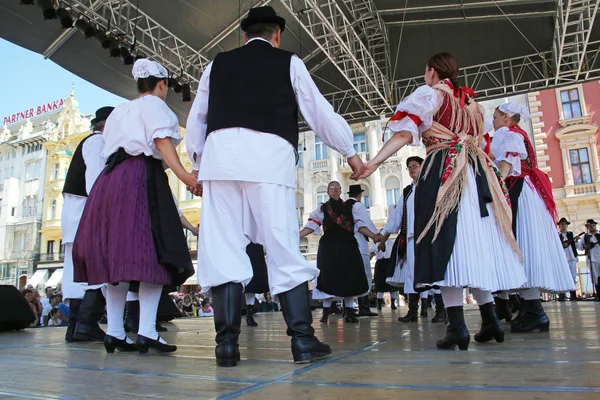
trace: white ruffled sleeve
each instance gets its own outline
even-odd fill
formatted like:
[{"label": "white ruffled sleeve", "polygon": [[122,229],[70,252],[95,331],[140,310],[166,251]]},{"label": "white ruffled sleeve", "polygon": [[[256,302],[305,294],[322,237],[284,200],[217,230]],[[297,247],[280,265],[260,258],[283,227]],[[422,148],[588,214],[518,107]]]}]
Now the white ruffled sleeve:
[{"label": "white ruffled sleeve", "polygon": [[145,103],[142,108],[143,120],[149,141],[150,147],[155,151],[157,151],[154,139],[171,138],[174,146],[177,147],[183,138],[179,134],[179,126],[178,119],[174,112],[170,109],[164,101],[157,97],[153,96],[144,96]]},{"label": "white ruffled sleeve", "polygon": [[521,173],[521,160],[527,159],[527,153],[523,137],[519,134],[511,131],[508,127],[502,127],[495,131],[491,145],[491,152],[495,158],[495,162],[498,166],[502,160],[512,165],[508,176],[519,176]]},{"label": "white ruffled sleeve", "polygon": [[308,228],[314,230],[313,234],[317,235],[322,234],[321,226],[324,218],[324,214],[320,206],[310,214],[308,222],[305,224],[304,228]]},{"label": "white ruffled sleeve", "polygon": [[[421,144],[420,138],[420,134],[428,129],[432,126],[434,113],[439,109],[440,99],[436,90],[427,85],[423,85],[416,89],[409,97],[404,100],[397,106],[395,114],[389,122],[388,127],[393,131],[408,131],[412,133],[413,137],[412,145],[417,146]],[[417,123],[420,119],[420,124]]]}]

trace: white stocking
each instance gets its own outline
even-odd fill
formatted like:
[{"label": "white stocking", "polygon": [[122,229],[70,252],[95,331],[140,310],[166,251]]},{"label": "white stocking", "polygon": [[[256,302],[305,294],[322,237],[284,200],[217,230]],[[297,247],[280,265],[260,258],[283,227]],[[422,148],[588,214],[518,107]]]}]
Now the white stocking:
[{"label": "white stocking", "polygon": [[255,303],[255,294],[253,293],[245,293],[245,297],[246,305],[254,305]]},{"label": "white stocking", "polygon": [[[139,329],[138,334],[149,338],[155,340],[159,337],[158,332],[156,330],[156,321],[158,306],[162,291],[163,286],[144,282],[140,282],[139,288],[140,314]],[[162,344],[166,342],[161,339]]]},{"label": "white stocking", "polygon": [[124,311],[127,294],[129,287],[129,282],[121,282],[117,285],[107,285],[106,294],[106,302],[108,326],[107,334],[121,340],[126,339],[128,343],[134,343],[127,336],[124,329]]},{"label": "white stocking", "polygon": [[440,287],[441,294],[446,308],[459,306],[463,307],[463,289],[460,287]]},{"label": "white stocking", "polygon": [[492,302],[493,302],[493,297],[490,291],[477,289],[478,288],[472,288],[472,293],[475,300],[479,306]]}]

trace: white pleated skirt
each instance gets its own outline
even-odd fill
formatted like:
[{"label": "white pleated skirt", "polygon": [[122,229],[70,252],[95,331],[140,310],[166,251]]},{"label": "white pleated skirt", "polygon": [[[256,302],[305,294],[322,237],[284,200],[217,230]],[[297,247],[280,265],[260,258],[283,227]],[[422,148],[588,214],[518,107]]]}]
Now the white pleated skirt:
[{"label": "white pleated skirt", "polygon": [[531,183],[530,178],[526,177],[518,203],[517,226],[517,241],[523,255],[528,288],[537,288],[543,291],[552,292],[562,292],[575,290],[575,286],[568,262],[557,231],[555,222],[547,209],[543,199]]},{"label": "white pleated skirt", "polygon": [[442,287],[468,287],[491,291],[517,289],[523,287],[526,283],[525,271],[518,254],[514,251],[498,225],[491,204],[487,205],[489,216],[482,218],[480,212],[478,195],[474,169],[469,164],[466,184],[462,194],[458,212],[456,237],[452,253],[445,273],[444,280],[436,282],[418,282],[418,286],[425,286],[438,285]]},{"label": "white pleated skirt", "polygon": [[416,293],[414,290],[414,277],[415,259],[414,238],[412,237],[407,240],[406,259],[400,259],[395,268],[393,276],[386,279],[386,282],[391,285],[397,287],[404,287],[404,294],[411,294]]}]

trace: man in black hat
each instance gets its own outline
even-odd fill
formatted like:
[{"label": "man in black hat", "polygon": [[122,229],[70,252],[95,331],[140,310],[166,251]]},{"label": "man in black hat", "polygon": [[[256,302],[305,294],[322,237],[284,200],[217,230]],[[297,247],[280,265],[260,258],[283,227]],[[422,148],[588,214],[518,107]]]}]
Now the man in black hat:
[{"label": "man in black hat", "polygon": [[363,190],[360,184],[350,185],[348,193],[349,197],[346,203],[352,210],[355,217],[355,237],[358,243],[368,283],[369,292],[365,295],[358,298],[359,311],[358,316],[378,316],[378,313],[372,312],[370,308],[369,296],[372,285],[372,275],[368,237],[359,231],[359,228],[365,227],[375,235],[379,232],[371,219],[366,206],[361,202]]},{"label": "man in black hat", "polygon": [[[558,222],[559,230],[559,237],[562,243],[569,266],[575,283],[577,278],[577,268],[578,254],[576,246],[576,243],[584,233],[584,231],[575,237],[573,232],[567,230],[570,223],[566,218],[562,217]],[[570,292],[570,300],[574,302],[578,300],[575,290]],[[565,294],[561,293],[559,296],[559,301],[565,301]]]},{"label": "man in black hat", "polygon": [[318,274],[318,269],[306,261],[300,252],[295,209],[296,163],[298,144],[298,110],[324,143],[341,153],[354,171],[362,171],[364,166],[353,147],[353,135],[349,126],[320,93],[301,59],[289,52],[279,49],[286,22],[270,6],[252,8],[240,26],[245,32],[246,44],[238,49],[218,54],[212,63],[207,66],[200,80],[197,94],[188,118],[186,139],[189,158],[204,188],[197,262],[204,266],[198,273],[198,281],[205,293],[210,291],[214,300],[220,306],[215,308],[216,354],[218,366],[235,366],[239,358],[238,343],[241,322],[240,305],[244,287],[253,278],[252,266],[244,250],[250,241],[264,245],[267,250],[270,293],[279,298],[292,343],[292,351],[295,363],[308,362],[331,353],[330,347],[320,342],[314,335],[308,285]]},{"label": "man in black hat", "polygon": [[590,269],[592,280],[595,290],[596,296],[596,300],[600,302],[600,234],[597,230],[597,223],[592,219],[588,219],[586,222],[586,227],[588,231],[580,240],[578,244],[578,248],[585,251],[587,265]]},{"label": "man in black hat", "polygon": [[63,295],[70,308],[70,319],[65,338],[66,342],[79,341],[104,341],[105,332],[99,327],[98,322],[103,315],[105,300],[102,291],[103,284],[91,286],[73,281],[73,264],[72,253],[73,243],[86,201],[94,183],[104,168],[105,161],[102,155],[103,145],[102,134],[105,123],[114,108],[106,106],[97,110],[95,117],[91,120],[92,134],[83,139],[76,148],[70,163],[63,189],[64,200],[61,219],[62,233],[62,238],[65,248],[62,284]]}]

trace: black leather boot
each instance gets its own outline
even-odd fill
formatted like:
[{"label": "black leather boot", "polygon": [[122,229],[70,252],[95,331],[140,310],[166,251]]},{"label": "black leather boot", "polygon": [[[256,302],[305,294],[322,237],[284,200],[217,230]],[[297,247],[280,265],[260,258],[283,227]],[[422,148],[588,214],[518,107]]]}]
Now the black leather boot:
[{"label": "black leather boot", "polygon": [[446,336],[437,342],[437,347],[440,349],[451,349],[458,345],[460,350],[468,350],[468,346],[470,341],[470,335],[464,320],[463,306],[447,307],[448,322],[449,321],[447,328]]},{"label": "black leather boot", "polygon": [[253,305],[247,305],[246,307],[247,311],[246,316],[246,321],[248,326],[252,326],[254,327],[258,326],[254,319],[254,312]]},{"label": "black leather boot", "polygon": [[322,311],[322,316],[320,320],[321,323],[325,323],[326,324],[328,323],[328,319],[330,312],[330,308],[328,307],[324,307]]},{"label": "black leather boot", "polygon": [[549,332],[550,321],[543,308],[540,299],[534,300],[525,300],[524,308],[525,310],[523,315],[516,325],[511,325],[511,333],[528,333],[538,329],[542,332]]},{"label": "black leather boot", "polygon": [[124,325],[125,331],[128,332],[137,333],[139,329],[139,300],[133,301],[127,301],[125,306]]},{"label": "black leather boot", "polygon": [[580,299],[578,299],[576,291],[570,291],[570,301],[577,301]]},{"label": "black leather boot", "polygon": [[225,284],[211,288],[211,291],[215,305],[214,310],[214,321],[216,333],[216,343],[215,354],[218,366],[223,367],[233,367],[237,365],[238,357],[238,340],[241,329],[241,309],[240,304],[243,293],[243,286],[239,283],[234,283],[230,282]]},{"label": "black leather boot", "polygon": [[78,321],[73,334],[73,338],[77,341],[96,341],[103,342],[106,334],[100,327],[98,322],[103,316],[106,302],[101,290],[102,289],[96,289],[94,290],[87,290],[81,303],[78,315]]},{"label": "black leather boot", "polygon": [[[519,325],[519,322],[523,317],[526,312],[526,304],[525,300],[519,297],[517,297],[518,303],[516,303],[518,306],[518,313],[516,317],[510,322],[511,328]],[[513,308],[513,313],[514,311],[514,306]]]},{"label": "black leather boot", "polygon": [[564,293],[560,293],[558,296],[558,301],[561,302],[565,302],[566,300],[566,294]]},{"label": "black leather boot", "polygon": [[358,298],[359,307],[359,311],[358,316],[378,316],[378,313],[372,312],[370,308],[369,298],[369,294]]},{"label": "black leather boot", "polygon": [[380,311],[382,310],[384,302],[384,299],[380,298],[378,298],[377,301],[377,310]]},{"label": "black leather boot", "polygon": [[393,310],[397,310],[396,302],[396,298],[391,298],[391,309]]},{"label": "black leather boot", "polygon": [[596,295],[596,301],[600,301],[600,285],[595,285]]},{"label": "black leather boot", "polygon": [[435,302],[435,316],[433,317],[431,322],[434,323],[445,322],[447,317],[446,311],[442,296],[441,294],[434,294]]},{"label": "black leather boot", "polygon": [[359,321],[357,317],[355,309],[351,307],[345,307],[344,310],[345,310],[344,315],[344,322],[349,323],[358,323]]},{"label": "black leather boot", "polygon": [[73,336],[78,320],[79,310],[83,299],[69,299],[69,308],[70,312],[69,321],[65,336],[65,342],[73,342],[77,341]]},{"label": "black leather boot", "polygon": [[499,320],[506,320],[506,322],[510,323],[512,319],[512,312],[509,300],[506,300],[499,297],[494,297],[495,305],[495,311],[496,315]]},{"label": "black leather boot", "polygon": [[331,315],[335,314],[339,314],[343,315],[343,310],[339,305],[337,301],[333,301],[330,307],[329,308],[329,314]]},{"label": "black leather boot", "polygon": [[291,347],[294,363],[300,364],[309,362],[327,356],[332,352],[330,346],[318,340],[314,333],[312,326],[312,313],[310,307],[310,294],[308,288],[308,281],[286,292],[281,293],[278,295],[281,305],[282,312],[287,325],[287,333],[291,338]]},{"label": "black leather boot", "polygon": [[426,318],[428,317],[429,300],[428,296],[427,298],[421,298],[421,309],[420,316]]},{"label": "black leather boot", "polygon": [[418,322],[418,312],[419,294],[413,293],[407,295],[409,300],[408,305],[409,309],[407,314],[403,317],[399,317],[398,320],[400,322]]},{"label": "black leather boot", "polygon": [[493,301],[479,306],[482,322],[480,330],[474,337],[475,341],[482,343],[495,339],[499,343],[504,342],[504,330],[497,316]]}]

